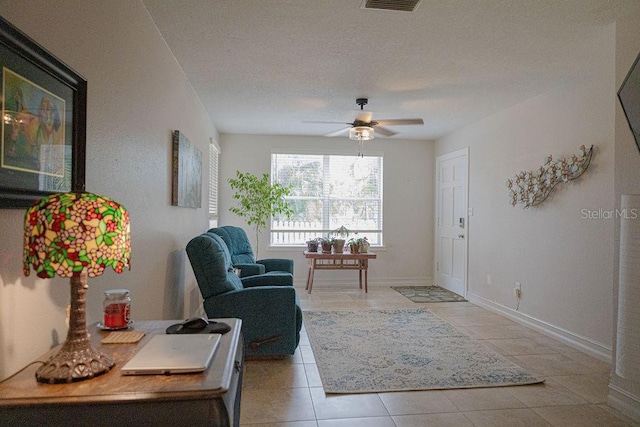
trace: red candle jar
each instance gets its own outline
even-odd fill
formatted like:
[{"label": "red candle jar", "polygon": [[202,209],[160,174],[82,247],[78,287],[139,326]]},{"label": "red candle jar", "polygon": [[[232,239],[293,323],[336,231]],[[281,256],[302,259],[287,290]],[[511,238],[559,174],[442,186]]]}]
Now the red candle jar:
[{"label": "red candle jar", "polygon": [[104,327],[111,329],[120,329],[129,327],[130,317],[130,310],[131,300],[129,296],[129,290],[123,289],[116,289],[114,290],[105,291],[105,299],[103,304],[104,314],[104,318],[103,323]]}]

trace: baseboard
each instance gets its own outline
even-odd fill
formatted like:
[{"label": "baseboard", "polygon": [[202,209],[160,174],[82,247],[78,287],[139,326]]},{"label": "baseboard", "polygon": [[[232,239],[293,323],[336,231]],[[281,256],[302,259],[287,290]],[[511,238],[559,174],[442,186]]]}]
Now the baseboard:
[{"label": "baseboard", "polygon": [[609,383],[608,405],[637,422],[640,422],[640,397],[635,396],[620,388],[614,384]]},{"label": "baseboard", "polygon": [[508,318],[569,345],[603,361],[610,363],[612,362],[612,349],[594,341],[549,323],[517,311],[475,294],[468,292],[467,297],[468,301],[475,304],[500,314]]}]

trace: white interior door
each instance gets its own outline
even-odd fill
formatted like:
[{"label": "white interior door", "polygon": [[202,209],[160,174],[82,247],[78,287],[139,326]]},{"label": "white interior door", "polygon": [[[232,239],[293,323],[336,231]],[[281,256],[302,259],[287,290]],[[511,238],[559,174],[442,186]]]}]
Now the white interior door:
[{"label": "white interior door", "polygon": [[467,186],[468,148],[436,157],[436,249],[436,284],[462,296],[466,296],[467,278],[467,219]]}]

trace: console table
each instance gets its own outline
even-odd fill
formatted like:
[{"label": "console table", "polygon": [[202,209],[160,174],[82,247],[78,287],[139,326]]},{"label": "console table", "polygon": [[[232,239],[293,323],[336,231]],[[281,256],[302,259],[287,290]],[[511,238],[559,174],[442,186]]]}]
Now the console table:
[{"label": "console table", "polygon": [[368,292],[368,260],[377,258],[376,254],[370,252],[362,253],[352,253],[348,252],[340,253],[328,253],[304,251],[304,255],[309,264],[306,288],[309,294],[312,292],[315,270],[359,270],[359,285],[361,290],[363,286],[363,271],[364,273],[364,285],[365,293]]},{"label": "console table", "polygon": [[[164,334],[167,327],[181,321],[136,321],[132,329],[147,333],[142,340],[134,344],[100,344],[101,339],[108,333],[97,329],[95,325],[89,327],[92,344],[113,358],[116,365],[111,371],[93,379],[67,384],[43,384],[36,381],[35,372],[39,364],[29,366],[19,373],[0,383],[0,423],[8,425],[90,425],[95,426],[140,425],[239,426],[243,365],[243,347],[241,333],[241,319],[217,319],[230,325],[232,330],[223,335],[210,367],[203,373],[195,374],[124,376],[119,373],[121,368],[154,334]],[[58,348],[42,356],[39,360],[47,360]]]}]

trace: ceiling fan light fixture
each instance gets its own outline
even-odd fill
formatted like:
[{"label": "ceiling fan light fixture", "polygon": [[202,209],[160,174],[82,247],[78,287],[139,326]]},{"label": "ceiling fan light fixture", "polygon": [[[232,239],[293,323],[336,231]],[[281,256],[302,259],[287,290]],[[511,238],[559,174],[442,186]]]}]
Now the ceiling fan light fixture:
[{"label": "ceiling fan light fixture", "polygon": [[349,129],[349,137],[351,140],[362,141],[366,141],[374,139],[374,131],[373,127],[367,126],[355,126]]}]

